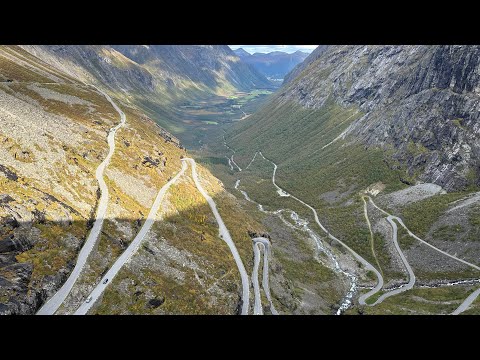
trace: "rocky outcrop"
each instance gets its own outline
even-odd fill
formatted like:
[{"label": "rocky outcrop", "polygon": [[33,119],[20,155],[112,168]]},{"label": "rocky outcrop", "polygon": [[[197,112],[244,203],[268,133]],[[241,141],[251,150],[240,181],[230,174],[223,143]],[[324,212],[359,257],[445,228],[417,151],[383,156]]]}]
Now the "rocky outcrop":
[{"label": "rocky outcrop", "polygon": [[150,92],[154,91],[154,78],[150,72],[115,50],[108,46],[96,45],[29,45],[23,47],[24,49],[75,78],[79,78],[85,81],[101,84],[115,90],[122,89],[126,91],[133,91],[133,90]]},{"label": "rocky outcrop", "polygon": [[211,89],[220,86],[222,81],[227,81],[239,90],[247,91],[256,88],[272,87],[271,83],[261,74],[251,66],[241,61],[227,45],[151,45],[147,46],[139,45],[112,45],[114,49],[136,62],[147,67],[153,67],[160,68],[165,75],[164,79],[167,86],[175,86],[182,78],[191,80],[196,84],[202,84]]},{"label": "rocky outcrop", "polygon": [[149,301],[148,301],[146,306],[148,309],[152,309],[157,308],[162,305],[165,301],[165,298],[163,297],[159,298],[150,299]]},{"label": "rocky outcrop", "polygon": [[249,229],[248,233],[249,237],[253,239],[254,238],[262,237],[264,238],[271,239],[270,235],[267,233],[259,233],[254,231],[250,231]]},{"label": "rocky outcrop", "polygon": [[287,77],[278,97],[280,103],[293,99],[307,108],[322,108],[329,99],[344,107],[357,106],[365,114],[350,126],[343,135],[351,140],[364,142],[367,146],[394,150],[393,158],[406,166],[409,175],[416,174],[418,180],[435,183],[449,190],[461,189],[473,184],[480,185],[480,124],[479,120],[480,102],[480,47],[452,45],[436,46],[320,46],[297,68]]},{"label": "rocky outcrop", "polygon": [[17,174],[13,171],[9,169],[5,166],[0,164],[0,174],[4,176],[9,180],[16,181],[18,180],[18,178]]},{"label": "rocky outcrop", "polygon": [[23,48],[41,59],[76,78],[110,87],[111,91],[126,93],[135,91],[139,94],[165,97],[165,92],[172,94],[181,87],[183,83],[190,82],[195,89],[196,96],[214,93],[220,88],[225,86],[244,91],[248,91],[255,88],[269,88],[273,85],[261,74],[248,64],[242,62],[228,46],[224,45],[115,45],[28,45]]},{"label": "rocky outcrop", "polygon": [[[18,46],[0,46],[0,80],[7,78],[14,81],[0,83],[0,189],[0,314],[33,314],[59,289],[73,269],[79,251],[93,225],[100,191],[95,175],[96,169],[107,154],[107,134],[119,121],[118,114],[105,97],[94,88],[84,84],[82,80],[90,80],[105,81],[104,87],[120,85],[116,81],[122,81],[122,88],[148,91],[150,75],[117,52],[100,47],[29,47],[30,53]],[[168,176],[178,171],[179,160],[166,162],[167,157],[177,159],[183,153],[177,139],[159,127],[139,110],[116,99],[120,107],[127,112],[128,129],[120,131],[122,137],[106,171],[111,198],[107,210],[108,225],[102,227],[102,236],[109,244],[109,249],[98,257],[103,260],[112,258],[123,250],[138,230],[160,186]],[[85,74],[87,62],[97,73]],[[37,51],[44,61],[31,54]],[[117,69],[107,70],[116,61]]]}]

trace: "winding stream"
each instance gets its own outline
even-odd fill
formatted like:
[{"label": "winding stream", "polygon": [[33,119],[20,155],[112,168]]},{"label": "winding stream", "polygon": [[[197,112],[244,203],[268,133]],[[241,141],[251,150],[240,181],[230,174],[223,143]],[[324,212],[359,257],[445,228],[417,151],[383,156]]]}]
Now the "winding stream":
[{"label": "winding stream", "polygon": [[[354,274],[342,269],[336,257],[331,250],[324,246],[323,245],[320,236],[313,231],[309,226],[309,222],[305,219],[301,218],[296,212],[288,209],[281,209],[274,211],[269,211],[264,209],[262,204],[260,204],[251,199],[246,191],[239,189],[240,179],[237,179],[235,185],[235,189],[239,191],[244,197],[248,201],[257,205],[257,208],[264,213],[277,216],[288,226],[294,229],[302,231],[308,234],[315,244],[317,250],[317,254],[323,252],[331,262],[334,271],[342,274],[348,278],[351,286],[342,300],[341,304],[336,313],[336,315],[340,315],[351,306],[353,297],[358,288],[358,279]],[[277,192],[282,191],[283,196],[291,196],[277,186]],[[289,213],[289,216],[292,222],[290,222],[284,218],[283,213]],[[251,165],[258,152],[257,152],[247,168]],[[276,167],[275,167],[273,176],[275,176]]]},{"label": "winding stream", "polygon": [[[271,163],[274,167],[272,177],[272,182],[276,189],[279,196],[286,197],[291,197],[305,206],[312,210],[316,222],[319,226],[331,239],[335,240],[348,250],[366,269],[371,271],[377,276],[377,283],[375,287],[358,286],[357,277],[341,268],[334,254],[322,244],[321,238],[310,228],[307,220],[301,218],[298,214],[293,211],[285,209],[281,209],[274,212],[265,210],[262,205],[252,200],[245,191],[239,189],[240,180],[235,181],[235,189],[239,190],[246,200],[256,204],[259,210],[265,213],[277,215],[285,224],[294,228],[306,232],[309,236],[316,244],[318,253],[324,252],[333,263],[335,271],[340,272],[350,280],[351,286],[336,314],[340,314],[350,307],[355,292],[359,289],[372,289],[359,297],[359,304],[373,306],[378,304],[387,298],[412,289],[415,284],[416,278],[408,262],[398,244],[397,237],[397,230],[395,220],[413,237],[422,243],[447,256],[475,269],[480,270],[478,266],[456,257],[445,252],[419,238],[409,230],[400,218],[390,214],[377,206],[369,196],[368,198],[370,203],[385,215],[393,230],[393,241],[396,249],[404,265],[409,277],[408,283],[401,284],[384,290],[389,291],[383,294],[372,304],[367,304],[366,300],[380,291],[383,287],[383,277],[374,267],[347,245],[331,234],[320,222],[316,210],[308,204],[287,192],[276,184],[275,177],[278,166],[272,161],[266,158],[261,151],[257,151],[246,168],[247,170],[254,161],[258,153],[265,160]],[[458,314],[466,310],[471,303],[480,295],[480,289],[476,289],[452,314]],[[475,282],[471,280],[461,280],[443,284],[429,286],[427,285],[421,287],[451,286]],[[290,212],[290,218],[295,225],[287,221],[282,215],[285,212]],[[227,144],[224,136],[224,143],[227,148],[234,152]]]}]

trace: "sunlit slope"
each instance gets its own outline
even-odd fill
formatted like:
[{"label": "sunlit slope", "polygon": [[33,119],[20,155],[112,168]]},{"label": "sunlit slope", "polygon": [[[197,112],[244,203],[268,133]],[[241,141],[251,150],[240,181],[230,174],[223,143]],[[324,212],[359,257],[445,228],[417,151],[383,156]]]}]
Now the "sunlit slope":
[{"label": "sunlit slope", "polygon": [[360,143],[345,140],[341,136],[345,129],[363,115],[358,107],[343,108],[331,102],[320,109],[306,109],[293,102],[278,105],[272,102],[250,118],[238,124],[236,128],[226,135],[227,141],[238,153],[236,159],[246,165],[246,161],[255,151],[260,150],[279,165],[278,181],[292,191],[309,198],[316,205],[322,204],[319,195],[325,192],[343,189],[352,193],[378,181],[384,181],[394,189],[402,185],[397,172],[391,170],[383,160],[384,151],[372,148],[367,149]]},{"label": "sunlit slope", "polygon": [[[326,228],[374,265],[383,275],[387,290],[408,281],[406,272],[392,244],[392,230],[385,215],[370,205],[364,206],[365,194],[371,196],[391,213],[401,217],[412,232],[442,250],[477,265],[479,249],[476,239],[479,229],[478,187],[479,183],[478,158],[471,154],[478,152],[478,102],[476,92],[479,83],[477,73],[472,70],[478,65],[478,46],[328,46],[320,48],[289,76],[287,81],[261,110],[225,131],[226,144],[235,150],[234,160],[243,170],[257,150],[261,150],[266,157],[278,164],[276,180],[280,186],[314,207]],[[440,286],[448,281],[467,280],[471,282],[478,278],[478,271],[422,244],[400,228],[399,242],[417,277],[417,286]],[[275,191],[264,191],[261,186],[255,186],[250,195],[264,204],[274,206],[282,200]],[[394,304],[418,293],[414,290],[397,297],[391,297],[385,304]],[[411,313],[422,313],[421,305],[413,304]],[[246,173],[257,178],[261,176],[253,168]],[[223,151],[229,158],[233,152],[224,147]],[[433,299],[434,291],[421,294]],[[392,312],[385,305],[378,312]],[[438,310],[432,306],[431,314]]]},{"label": "sunlit slope", "polygon": [[206,125],[186,110],[188,106],[216,102],[219,98],[227,102],[227,97],[238,92],[246,92],[274,87],[271,83],[251,66],[242,62],[228,46],[220,45],[199,46],[195,45],[114,45],[34,45],[22,47],[27,51],[43,60],[52,66],[79,79],[105,88],[112,96],[139,107],[161,126],[181,139],[189,146],[197,143],[192,137],[191,133],[202,129],[197,128]]},{"label": "sunlit slope", "polygon": [[[345,117],[333,115],[337,106],[346,111],[352,107],[359,110],[359,116],[351,119],[351,125],[343,135],[349,144],[358,142],[370,149],[380,148],[386,155],[386,161],[396,160],[404,167],[409,178],[420,181],[436,183],[449,191],[462,190],[479,185],[478,157],[472,156],[478,149],[478,103],[475,99],[479,81],[478,74],[473,70],[478,64],[480,53],[478,46],[419,46],[333,46],[319,47],[291,75],[278,94],[258,117],[250,119],[232,132],[232,136],[237,135],[252,123],[251,132],[266,138],[283,132],[292,136],[292,143],[303,148],[313,142],[318,147],[324,146],[321,139],[316,136],[319,131],[325,138],[334,139],[323,126],[321,114],[332,110],[332,117],[340,128]],[[296,104],[306,111],[320,111],[318,115],[302,120],[305,115],[298,112]],[[251,133],[244,137],[232,140],[240,146],[240,142],[248,141]],[[304,134],[297,123],[315,130]],[[291,121],[282,121],[280,117],[287,117]],[[396,151],[392,155],[387,152],[392,148]],[[297,134],[304,136],[299,143]],[[275,125],[266,125],[275,120]],[[296,133],[287,133],[294,128]]]}]

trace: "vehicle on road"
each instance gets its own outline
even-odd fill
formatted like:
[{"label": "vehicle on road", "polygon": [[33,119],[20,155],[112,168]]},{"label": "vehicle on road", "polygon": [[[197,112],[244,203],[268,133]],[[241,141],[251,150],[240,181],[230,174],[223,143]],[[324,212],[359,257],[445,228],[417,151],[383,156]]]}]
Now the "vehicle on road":
[{"label": "vehicle on road", "polygon": [[90,296],[86,299],[86,303],[88,303],[92,300],[92,296]]},{"label": "vehicle on road", "polygon": [[103,283],[103,284],[107,284],[109,280],[108,278],[104,280]]}]

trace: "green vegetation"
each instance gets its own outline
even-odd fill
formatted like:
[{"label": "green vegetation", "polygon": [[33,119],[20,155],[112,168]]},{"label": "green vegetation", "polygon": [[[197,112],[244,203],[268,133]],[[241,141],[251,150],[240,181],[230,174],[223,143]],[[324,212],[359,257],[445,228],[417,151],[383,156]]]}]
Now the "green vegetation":
[{"label": "green vegetation", "polygon": [[[307,109],[288,102],[281,105],[272,102],[247,119],[237,124],[226,135],[227,144],[236,150],[235,161],[244,169],[241,173],[229,171],[224,160],[214,161],[214,152],[219,158],[232,153],[221,145],[210,144],[210,156],[204,156],[213,172],[232,188],[236,178],[242,179],[240,188],[246,190],[251,198],[260,203],[267,209],[290,208],[309,220],[315,230],[322,233],[314,223],[311,212],[291,199],[278,196],[271,182],[272,165],[258,156],[249,170],[244,170],[256,150],[262,150],[263,154],[278,164],[276,180],[278,185],[313,206],[317,210],[320,220],[329,231],[346,243],[372,264],[376,263],[371,247],[371,236],[363,215],[363,202],[358,194],[369,186],[378,182],[385,184],[383,192],[387,193],[407,187],[399,178],[415,181],[419,174],[408,175],[400,163],[391,159],[395,149],[367,148],[348,139],[337,138],[353,120],[361,116],[358,109],[345,109],[328,101],[321,109]],[[448,207],[451,202],[464,197],[466,193],[460,192],[436,196],[407,206],[393,213],[402,217],[406,225],[418,236],[425,237],[431,226]],[[378,259],[379,267],[384,273],[386,281],[393,279],[406,279],[405,272],[392,269],[392,260],[386,248],[386,240],[381,233],[374,233],[373,238],[374,249]],[[469,269],[439,273],[431,272],[425,269],[413,269],[418,277],[425,280],[468,278],[478,276],[477,272]],[[401,248],[406,250],[418,242],[399,226],[398,238]],[[413,157],[425,153],[427,149],[412,142],[408,148]],[[346,195],[328,203],[321,195],[332,191]],[[479,217],[474,215],[469,219],[475,224]],[[221,133],[217,141],[222,144]],[[331,241],[333,247],[339,245]]]},{"label": "green vegetation", "polygon": [[[402,315],[413,314],[422,315],[449,314],[454,311],[467,296],[470,291],[471,287],[457,286],[452,287],[430,288],[415,288],[386,299],[381,303],[373,307],[365,306],[363,308],[364,314],[393,314]],[[347,310],[347,314],[357,314],[359,307]],[[370,297],[369,302],[371,302],[373,297]]]},{"label": "green vegetation", "polygon": [[43,224],[34,224],[34,227],[40,231],[40,236],[38,240],[31,249],[21,253],[16,256],[16,260],[21,263],[33,263],[33,271],[31,281],[41,281],[45,276],[57,274],[60,269],[65,268],[68,262],[75,257],[77,249],[71,243],[81,244],[85,238],[87,231],[86,221],[76,221],[69,224],[62,224],[57,221],[48,221]]},{"label": "green vegetation", "polygon": [[[396,190],[406,186],[399,181],[399,170],[392,171],[384,161],[384,152],[380,149],[368,148],[358,143],[348,143],[341,139],[331,144],[351,123],[362,115],[359,109],[352,108],[346,109],[332,102],[328,102],[323,108],[314,110],[301,108],[291,102],[273,109],[267,106],[251,117],[240,123],[226,136],[228,144],[237,150],[236,160],[242,167],[247,164],[256,150],[262,150],[263,154],[277,163],[279,167],[277,175],[278,184],[302,199],[308,199],[311,206],[318,207],[324,205],[318,195],[333,190],[344,191],[354,185],[353,192],[357,192],[376,182],[382,181],[386,186],[385,192]],[[255,126],[250,126],[255,121]]]},{"label": "green vegetation", "polygon": [[[429,198],[406,205],[401,211],[401,216],[404,222],[409,229],[418,236],[423,239],[427,236],[426,235],[433,224],[445,211],[453,201],[463,198],[466,194],[462,192],[453,192],[451,193],[435,195]],[[422,213],[422,217],[418,215]]]},{"label": "green vegetation", "polygon": [[363,195],[362,200],[364,204],[365,214],[365,219],[366,219],[369,231],[370,243],[372,254],[375,259],[375,262],[378,267],[378,268],[381,273],[384,277],[383,268],[380,264],[375,250],[375,244],[377,244],[377,248],[378,246],[378,240],[377,243],[375,242],[375,238],[379,239],[383,239],[382,235],[380,234],[376,234],[374,235],[372,230],[370,221],[368,215],[368,209],[366,199]]},{"label": "green vegetation", "polygon": [[408,234],[407,230],[406,230],[401,226],[397,223],[397,240],[402,251],[408,250],[409,249],[414,245],[419,243],[418,240],[417,240]]},{"label": "green vegetation", "polygon": [[469,224],[473,227],[475,227],[480,228],[480,206],[477,206],[473,207],[469,214]]},{"label": "green vegetation", "polygon": [[386,291],[380,290],[375,294],[371,296],[365,300],[366,304],[371,305],[375,303]]},{"label": "green vegetation", "polygon": [[411,140],[410,139],[407,145],[407,151],[414,157],[415,157],[421,154],[425,154],[429,152],[429,150],[424,146],[420,143],[415,143]]},{"label": "green vegetation", "polygon": [[[137,298],[118,296],[119,288],[106,291],[102,304],[96,312],[101,313],[156,313],[179,314],[230,314],[234,311],[240,286],[240,279],[234,260],[228,247],[218,236],[218,227],[210,208],[196,188],[190,176],[190,171],[187,171],[182,181],[170,188],[167,196],[169,205],[161,216],[163,220],[154,224],[152,231],[157,236],[153,244],[158,247],[158,242],[164,241],[170,246],[188,255],[201,267],[195,271],[169,261],[167,269],[161,270],[145,266],[139,272],[123,268],[122,275],[113,283],[119,285],[123,279],[134,279],[135,286],[129,285],[129,293],[152,291],[156,298],[165,298],[165,303],[157,310],[145,308],[147,299],[142,295]],[[199,176],[206,191],[213,197],[248,271],[253,265],[253,246],[247,231],[265,231],[262,225],[241,208],[232,196],[224,192],[218,181],[204,169],[198,167]],[[223,295],[217,294],[215,302],[211,301],[213,295],[206,290],[215,285],[224,291]],[[168,267],[176,268],[184,273],[184,280],[180,281],[173,277]],[[145,247],[135,256],[150,256]],[[197,277],[201,279],[201,284]]]},{"label": "green vegetation", "polygon": [[[187,271],[188,275],[185,280],[185,284],[180,284],[172,278],[167,276],[163,276],[157,272],[146,269],[140,274],[138,274],[128,268],[122,268],[115,279],[116,284],[125,284],[128,296],[119,291],[111,291],[110,288],[106,291],[102,302],[95,311],[96,314],[228,314],[228,308],[216,306],[208,302],[207,294],[199,289],[192,271]],[[147,305],[150,299],[160,299],[164,301],[159,308],[155,309]],[[145,254],[145,250],[141,249],[140,252]]]},{"label": "green vegetation", "polygon": [[[470,305],[469,309],[460,314],[463,315],[480,315],[480,296],[478,296],[474,302]],[[472,292],[476,290],[476,288],[472,290]]]},{"label": "green vegetation", "polygon": [[453,119],[452,122],[455,126],[461,129],[465,129],[462,124],[463,119],[456,118],[458,119]]},{"label": "green vegetation", "polygon": [[458,234],[463,232],[464,230],[461,225],[456,224],[458,225],[446,225],[442,226],[434,231],[432,235],[434,239],[438,240],[455,241],[457,240],[458,236]]},{"label": "green vegetation", "polygon": [[[355,190],[362,189],[358,184],[361,180],[353,179],[353,189],[352,183],[342,178],[334,161],[330,161],[317,157],[318,165],[312,164],[309,172],[313,174],[313,180],[303,175],[305,171],[299,169],[297,173],[289,178],[284,177],[285,168],[280,164],[277,174],[277,182],[288,191],[303,199],[316,208],[321,221],[331,232],[351,246],[370,262],[375,265],[376,261],[372,252],[370,234],[363,212],[363,202]],[[320,234],[324,232],[315,224],[312,211],[290,197],[279,197],[271,181],[273,165],[259,156],[249,168],[232,176],[225,164],[224,160],[218,161],[219,165],[214,164],[212,156],[200,158],[199,161],[208,159],[208,167],[228,185],[230,190],[241,197],[233,187],[235,177],[241,179],[240,188],[246,190],[252,199],[264,205],[265,209],[272,210],[286,208],[296,211],[301,217],[309,220],[313,229]],[[364,188],[379,180],[384,180],[391,188],[402,187],[394,172],[390,171],[382,161],[381,152],[367,151],[361,147],[351,150],[351,156],[366,154],[367,158],[363,160],[358,158],[348,163],[356,168],[352,172],[360,172],[370,179],[363,183]],[[378,232],[375,236],[375,250],[378,255],[381,269],[385,271],[387,277],[404,279],[404,275],[395,271],[391,271],[391,257],[385,249],[385,240]],[[350,193],[339,204],[329,204],[317,195],[333,189]],[[241,162],[244,169],[254,155],[252,151],[249,157],[235,154],[236,161]],[[378,165],[377,169],[382,169],[377,173],[373,172],[367,173],[372,164]],[[327,240],[341,251],[346,251],[337,242]],[[285,185],[283,179],[287,179],[290,185]],[[338,146],[335,151],[344,151]],[[296,176],[301,172],[303,176]],[[293,159],[293,155],[287,155]]]},{"label": "green vegetation", "polygon": [[324,266],[317,261],[313,257],[305,260],[299,261],[292,260],[289,255],[277,250],[275,255],[282,265],[283,270],[284,269],[286,278],[291,279],[297,279],[303,283],[308,284],[314,284],[318,282],[325,282],[333,279],[335,276],[332,270]]},{"label": "green vegetation", "polygon": [[251,114],[265,102],[271,92],[270,90],[255,89],[250,92],[237,92],[231,94],[234,88],[222,95],[214,95],[182,93],[172,99],[160,99],[156,97],[149,97],[141,92],[133,93],[134,102],[161,126],[179,138],[186,147],[195,149],[201,147],[205,142],[209,142],[214,137],[218,127],[226,125],[244,118],[246,114]]}]

